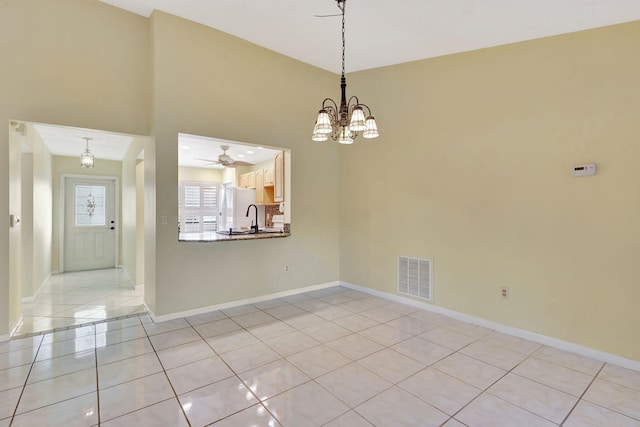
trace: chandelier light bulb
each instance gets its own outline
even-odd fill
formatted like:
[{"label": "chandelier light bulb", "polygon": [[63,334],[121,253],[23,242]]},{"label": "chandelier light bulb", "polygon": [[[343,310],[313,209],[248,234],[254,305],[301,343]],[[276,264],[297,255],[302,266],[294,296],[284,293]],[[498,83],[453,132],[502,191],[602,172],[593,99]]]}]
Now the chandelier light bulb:
[{"label": "chandelier light bulb", "polygon": [[319,133],[317,130],[318,126],[317,122],[314,127],[313,133],[312,136],[312,140],[316,142],[323,142],[328,140],[329,138],[329,134],[325,133]]},{"label": "chandelier light bulb", "polygon": [[350,121],[350,125],[349,128],[352,132],[356,132],[365,130],[366,128],[364,112],[363,113],[362,107],[356,106],[353,110]]},{"label": "chandelier light bulb", "polygon": [[343,144],[353,144],[354,140],[351,131],[346,127],[342,127],[341,129],[341,133],[338,139],[338,143]]},{"label": "chandelier light bulb", "polygon": [[319,112],[316,124],[315,132],[322,134],[330,134],[332,131],[332,127],[331,120],[328,113],[325,109],[319,110]]},{"label": "chandelier light bulb", "polygon": [[371,139],[371,138],[375,138],[379,136],[377,125],[374,117],[373,116],[369,116],[366,120],[366,128],[363,133],[363,137]]}]

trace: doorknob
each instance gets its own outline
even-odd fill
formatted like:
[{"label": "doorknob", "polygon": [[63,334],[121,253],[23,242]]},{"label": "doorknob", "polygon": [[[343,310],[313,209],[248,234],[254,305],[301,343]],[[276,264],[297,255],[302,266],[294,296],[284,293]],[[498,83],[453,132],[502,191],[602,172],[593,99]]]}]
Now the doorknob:
[{"label": "doorknob", "polygon": [[112,230],[114,230],[116,228],[112,226],[112,227],[109,228]]}]

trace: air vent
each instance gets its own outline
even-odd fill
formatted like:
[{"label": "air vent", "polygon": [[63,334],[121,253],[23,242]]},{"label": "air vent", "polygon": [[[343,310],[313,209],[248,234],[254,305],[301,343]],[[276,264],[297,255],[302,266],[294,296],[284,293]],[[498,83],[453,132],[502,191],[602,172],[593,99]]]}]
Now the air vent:
[{"label": "air vent", "polygon": [[410,295],[432,301],[433,297],[433,277],[432,260],[400,256],[398,258],[398,293]]}]

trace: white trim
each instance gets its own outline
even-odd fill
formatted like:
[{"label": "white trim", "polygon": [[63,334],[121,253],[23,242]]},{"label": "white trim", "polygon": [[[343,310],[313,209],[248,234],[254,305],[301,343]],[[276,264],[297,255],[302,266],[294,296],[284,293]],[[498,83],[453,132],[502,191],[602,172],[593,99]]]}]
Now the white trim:
[{"label": "white trim", "polygon": [[65,180],[68,178],[75,179],[102,180],[114,180],[114,209],[116,220],[116,226],[114,243],[115,245],[115,250],[114,254],[115,258],[113,268],[118,268],[119,256],[119,243],[121,215],[119,203],[120,189],[120,179],[118,176],[96,175],[61,173],[59,184],[59,217],[58,222],[59,236],[59,250],[58,254],[59,268],[59,273],[64,273],[64,248],[65,204],[65,198],[66,184]]},{"label": "white trim", "polygon": [[140,290],[144,288],[144,284],[136,284],[138,285],[134,285],[134,289],[138,291],[139,290]]},{"label": "white trim", "polygon": [[317,285],[269,294],[257,297],[233,301],[190,310],[162,315],[157,315],[150,309],[145,300],[144,305],[153,322],[162,322],[170,320],[202,314],[218,310],[226,309],[248,304],[251,304],[265,301],[299,294],[332,287],[339,286],[340,282],[336,281],[323,284]]},{"label": "white trim", "polygon": [[340,285],[344,287],[418,308],[430,311],[450,317],[459,320],[491,329],[503,333],[536,342],[565,351],[574,353],[604,362],[613,364],[640,372],[640,360],[635,360],[626,358],[582,345],[566,341],[484,319],[441,307],[429,304],[361,286],[341,281]]},{"label": "white trim", "polygon": [[33,296],[27,297],[23,297],[22,299],[22,303],[30,303],[35,301],[38,297],[44,286],[51,277],[52,274],[51,271],[41,283]]}]

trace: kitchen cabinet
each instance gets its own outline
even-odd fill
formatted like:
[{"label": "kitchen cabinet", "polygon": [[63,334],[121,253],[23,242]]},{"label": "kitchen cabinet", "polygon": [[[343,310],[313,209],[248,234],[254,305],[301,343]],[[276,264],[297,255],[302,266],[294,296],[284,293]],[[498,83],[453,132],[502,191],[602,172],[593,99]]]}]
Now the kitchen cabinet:
[{"label": "kitchen cabinet", "polygon": [[238,187],[243,188],[247,188],[247,175],[245,174],[240,174],[238,177]]},{"label": "kitchen cabinet", "polygon": [[256,200],[256,205],[264,205],[264,198],[263,171],[260,170],[255,172],[255,178]]},{"label": "kitchen cabinet", "polygon": [[255,172],[247,172],[249,173],[240,174],[239,177],[239,182],[238,186],[242,188],[246,188],[255,189],[256,187],[256,179]]},{"label": "kitchen cabinet", "polygon": [[264,185],[265,187],[274,185],[274,170],[272,169],[264,169],[263,172],[263,177]]},{"label": "kitchen cabinet", "polygon": [[274,162],[274,202],[284,202],[284,154],[285,153],[281,152],[275,155]]},{"label": "kitchen cabinet", "polygon": [[256,188],[256,176],[255,172],[250,172],[248,173],[247,174],[247,188],[254,189]]},{"label": "kitchen cabinet", "polygon": [[266,170],[259,170],[255,171],[255,175],[256,205],[270,205],[274,204],[274,199],[273,194],[274,186],[266,186],[264,182],[264,178]]}]

